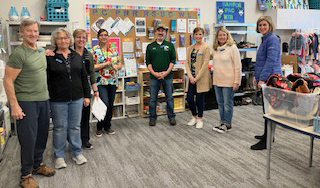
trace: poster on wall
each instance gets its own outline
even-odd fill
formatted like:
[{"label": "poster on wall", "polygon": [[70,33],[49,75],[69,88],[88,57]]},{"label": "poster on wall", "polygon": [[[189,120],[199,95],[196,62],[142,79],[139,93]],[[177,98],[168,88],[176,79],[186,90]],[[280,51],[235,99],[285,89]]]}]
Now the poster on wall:
[{"label": "poster on wall", "polygon": [[135,18],[136,32],[136,36],[146,36],[146,18],[142,18],[142,17],[140,18]]},{"label": "poster on wall", "polygon": [[180,33],[187,33],[187,20],[185,19],[177,19],[177,32]]},{"label": "poster on wall", "polygon": [[122,44],[123,48],[122,51],[123,53],[134,52],[134,38],[122,38]]},{"label": "poster on wall", "polygon": [[193,31],[197,26],[197,20],[195,19],[188,19],[188,33],[193,33]]},{"label": "poster on wall", "polygon": [[112,17],[108,17],[110,18],[107,18],[101,26],[101,28],[107,30],[109,36],[113,33],[113,29],[112,31],[111,27],[114,22],[114,19]]},{"label": "poster on wall", "polygon": [[121,42],[120,38],[111,38],[111,36],[108,40],[108,44],[112,51],[112,53],[118,53],[119,57],[121,56]]},{"label": "poster on wall", "polygon": [[104,17],[101,17],[99,18],[93,23],[91,27],[92,27],[93,31],[95,31],[97,34],[98,32],[105,21],[103,18]]},{"label": "poster on wall", "polygon": [[131,54],[123,54],[124,62],[125,66],[126,76],[137,76],[137,69],[136,58],[135,60],[134,55],[133,53]]},{"label": "poster on wall", "polygon": [[216,11],[217,19],[217,23],[244,23],[244,12],[245,14],[244,6],[244,2],[231,2],[221,1],[217,1],[216,3],[217,13]]}]

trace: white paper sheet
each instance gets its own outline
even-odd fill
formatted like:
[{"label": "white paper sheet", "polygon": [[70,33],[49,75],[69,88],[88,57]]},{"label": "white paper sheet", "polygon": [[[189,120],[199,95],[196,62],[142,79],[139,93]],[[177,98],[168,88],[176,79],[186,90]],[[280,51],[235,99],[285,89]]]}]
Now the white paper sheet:
[{"label": "white paper sheet", "polygon": [[195,19],[188,19],[188,33],[193,33],[193,31],[197,26],[197,20]]},{"label": "white paper sheet", "polygon": [[112,31],[118,36],[120,34],[120,30],[119,30],[118,26],[123,20],[119,17],[117,17],[113,24],[111,26]]},{"label": "white paper sheet", "polygon": [[136,28],[135,27],[136,35],[137,36],[146,36],[146,18],[135,18],[135,22]]},{"label": "white paper sheet", "polygon": [[136,58],[135,60],[134,55],[133,53],[131,54],[123,54],[125,67],[126,72],[126,76],[137,76],[137,69]]},{"label": "white paper sheet", "polygon": [[177,50],[178,57],[178,61],[181,61],[186,60],[186,47],[178,47]]},{"label": "white paper sheet", "polygon": [[111,28],[111,26],[114,22],[114,19],[112,17],[108,17],[106,21],[105,19],[105,21],[101,26],[101,28],[105,29],[108,31],[109,37],[113,32]]},{"label": "white paper sheet", "polygon": [[142,50],[143,54],[147,54],[146,53],[147,46],[152,42],[143,42],[142,45]]},{"label": "white paper sheet", "polygon": [[134,42],[122,42],[123,52],[123,53],[134,52]]},{"label": "white paper sheet", "polygon": [[99,121],[103,120],[105,116],[107,111],[107,107],[104,103],[100,98],[100,97],[97,98],[95,97],[92,107],[92,113]]},{"label": "white paper sheet", "polygon": [[186,33],[187,31],[187,20],[185,19],[177,19],[177,32],[180,33]]}]

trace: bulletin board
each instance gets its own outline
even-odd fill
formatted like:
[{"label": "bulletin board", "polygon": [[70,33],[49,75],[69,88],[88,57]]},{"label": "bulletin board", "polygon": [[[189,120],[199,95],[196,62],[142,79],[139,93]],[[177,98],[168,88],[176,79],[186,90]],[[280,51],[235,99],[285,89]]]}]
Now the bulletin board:
[{"label": "bulletin board", "polygon": [[[134,41],[134,55],[136,56],[136,52],[142,52],[142,49],[136,49],[136,38],[140,39],[141,47],[143,43],[156,41],[154,39],[149,39],[148,34],[148,28],[154,26],[154,19],[160,19],[162,24],[169,28],[166,40],[170,41],[170,35],[174,35],[176,42],[175,47],[182,47],[180,43],[180,35],[184,35],[185,45],[184,47],[188,47],[191,43],[192,31],[188,31],[189,27],[188,23],[192,21],[196,21],[196,26],[200,25],[200,8],[188,8],[166,7],[137,6],[106,5],[102,4],[86,4],[86,30],[88,34],[88,42],[87,47],[90,48],[97,43],[97,28],[92,28],[99,26],[106,20],[112,18],[111,20],[116,20],[121,18],[123,20],[129,20],[134,24],[134,28],[128,32],[124,32],[124,35],[121,31],[117,36],[114,31],[109,37],[114,38],[118,38],[121,43],[120,45],[123,46],[122,41]],[[172,31],[171,24],[171,20],[176,20],[179,19],[186,19],[186,27],[187,29],[185,33],[179,33],[176,31]],[[136,25],[135,18],[145,18],[146,22],[146,36],[136,36]],[[141,57],[136,57],[136,63],[143,64],[144,62],[144,55]],[[120,52],[122,58],[124,53]]]}]

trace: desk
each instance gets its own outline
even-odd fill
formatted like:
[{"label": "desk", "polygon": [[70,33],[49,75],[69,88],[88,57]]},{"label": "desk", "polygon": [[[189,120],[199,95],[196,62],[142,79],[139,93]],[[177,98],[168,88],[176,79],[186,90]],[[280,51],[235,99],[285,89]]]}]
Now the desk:
[{"label": "desk", "polygon": [[313,146],[314,138],[316,138],[320,139],[320,134],[313,131],[313,127],[312,126],[304,127],[306,128],[300,127],[294,124],[275,117],[267,114],[266,113],[263,117],[267,122],[267,179],[270,179],[270,172],[271,152],[271,147],[272,141],[274,134],[276,125],[278,125],[291,130],[310,136],[310,144],[309,163],[309,167],[313,166],[312,165],[313,150]]}]

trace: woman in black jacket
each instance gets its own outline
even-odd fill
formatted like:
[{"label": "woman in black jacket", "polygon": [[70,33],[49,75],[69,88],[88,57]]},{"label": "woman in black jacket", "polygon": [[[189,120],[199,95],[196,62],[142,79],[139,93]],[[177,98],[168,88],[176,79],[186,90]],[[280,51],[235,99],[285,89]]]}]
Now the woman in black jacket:
[{"label": "woman in black jacket", "polygon": [[68,140],[70,144],[70,150],[72,158],[79,165],[87,162],[87,159],[82,154],[80,132],[80,125],[82,110],[82,106],[88,106],[90,103],[90,89],[84,65],[82,62],[82,57],[76,52],[70,49],[70,47],[73,43],[73,38],[69,31],[64,28],[57,28],[52,34],[51,44],[55,47],[54,56],[48,56],[47,59],[48,64],[47,68],[48,86],[50,98],[50,105],[54,127],[53,134],[53,140],[54,156],[56,159],[54,167],[58,169],[67,167],[64,159],[66,148],[66,141]]}]

